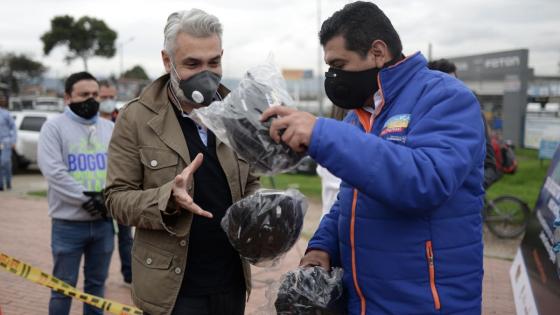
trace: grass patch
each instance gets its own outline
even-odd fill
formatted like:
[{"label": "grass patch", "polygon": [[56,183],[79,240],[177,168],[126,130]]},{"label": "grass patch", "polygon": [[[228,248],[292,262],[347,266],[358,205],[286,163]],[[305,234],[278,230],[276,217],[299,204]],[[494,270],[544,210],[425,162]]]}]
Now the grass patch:
[{"label": "grass patch", "polygon": [[271,177],[269,176],[261,176],[261,185],[266,188],[273,188],[277,189],[284,190],[288,188],[296,188],[306,196],[310,198],[321,199],[321,181],[318,175],[313,175],[291,174],[280,174]]},{"label": "grass patch", "polygon": [[513,195],[527,202],[530,208],[533,209],[539,194],[541,187],[546,176],[547,171],[550,164],[550,160],[545,160],[541,162],[538,158],[538,150],[528,149],[518,149],[515,151],[518,164],[518,168],[516,173],[512,175],[504,174],[501,179],[492,186],[487,192],[488,199],[493,199],[501,195]]},{"label": "grass patch", "polygon": [[[488,199],[493,199],[502,195],[513,195],[527,202],[531,209],[534,207],[551,161],[545,160],[541,162],[538,158],[538,150],[528,149],[518,149],[515,151],[518,164],[518,169],[516,173],[512,175],[504,174],[501,179],[492,186],[487,192]],[[320,200],[321,196],[321,182],[319,177],[315,175],[287,174],[280,174],[273,177],[276,189],[286,189],[290,187],[295,187],[308,197]],[[261,183],[263,187],[272,188],[273,184],[270,177],[264,175],[261,179]]]},{"label": "grass patch", "polygon": [[[518,161],[518,169],[516,173],[512,175],[506,174],[487,191],[487,198],[492,199],[502,195],[512,195],[518,197],[528,203],[531,209],[534,207],[536,201],[550,164],[549,159],[542,162],[538,158],[538,151],[530,149],[517,149],[515,153]],[[280,174],[273,176],[261,176],[261,182],[262,186],[268,188],[274,188],[283,190],[291,187],[299,189],[306,196],[320,201],[321,195],[321,182],[319,176],[315,175],[291,174]],[[31,191],[26,194],[36,197],[47,197],[46,189],[41,191]]]},{"label": "grass patch", "polygon": [[47,192],[46,190],[43,190],[39,191],[31,191],[27,192],[27,195],[35,197],[41,197],[46,198],[47,196]]}]

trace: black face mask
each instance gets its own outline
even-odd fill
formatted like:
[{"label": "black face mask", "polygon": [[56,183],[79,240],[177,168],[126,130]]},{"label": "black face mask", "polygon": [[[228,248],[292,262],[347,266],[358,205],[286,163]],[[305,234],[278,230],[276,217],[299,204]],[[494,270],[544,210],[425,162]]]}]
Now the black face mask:
[{"label": "black face mask", "polygon": [[69,108],[77,115],[85,119],[90,119],[94,117],[98,112],[99,108],[99,103],[93,98],[88,98],[88,99],[82,102],[78,102],[72,103],[69,104]]},{"label": "black face mask", "polygon": [[195,104],[200,104],[205,106],[209,105],[213,100],[219,86],[221,78],[221,76],[213,72],[207,70],[196,74],[186,80],[181,80],[174,67],[173,67],[179,79],[179,86],[188,100]]},{"label": "black face mask", "polygon": [[377,81],[377,75],[381,69],[377,68],[373,68],[362,71],[346,71],[338,69],[329,68],[329,71],[325,73],[325,80],[324,85],[327,96],[334,104],[345,109],[355,109],[363,107],[368,99],[374,95],[374,94],[379,88]]},{"label": "black face mask", "polygon": [[345,109],[355,109],[363,107],[368,99],[373,97],[379,88],[377,78],[378,74],[382,69],[393,65],[404,58],[404,54],[399,56],[384,64],[382,68],[373,68],[362,71],[346,71],[338,69],[329,68],[329,71],[325,73],[325,80],[324,84],[326,93],[329,99],[336,105]]}]

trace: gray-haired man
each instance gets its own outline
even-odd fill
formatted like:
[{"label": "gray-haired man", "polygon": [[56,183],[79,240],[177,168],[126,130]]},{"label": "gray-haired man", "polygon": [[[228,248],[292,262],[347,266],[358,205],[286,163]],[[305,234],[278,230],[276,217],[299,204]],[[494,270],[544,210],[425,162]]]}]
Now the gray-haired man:
[{"label": "gray-haired man", "polygon": [[194,9],[170,14],[164,32],[165,37],[162,57],[167,73],[148,86],[140,96],[128,104],[119,114],[109,149],[108,178],[106,193],[107,205],[114,218],[123,224],[137,226],[133,248],[132,281],[134,303],[146,312],[152,314],[244,314],[246,291],[250,291],[250,269],[231,246],[219,224],[226,210],[232,203],[253,192],[259,187],[258,177],[251,175],[248,164],[215,137],[211,131],[198,125],[187,116],[195,108],[208,105],[211,101],[223,97],[228,91],[219,84],[222,73],[221,60],[223,51],[221,43],[222,27],[217,18],[200,10]]}]

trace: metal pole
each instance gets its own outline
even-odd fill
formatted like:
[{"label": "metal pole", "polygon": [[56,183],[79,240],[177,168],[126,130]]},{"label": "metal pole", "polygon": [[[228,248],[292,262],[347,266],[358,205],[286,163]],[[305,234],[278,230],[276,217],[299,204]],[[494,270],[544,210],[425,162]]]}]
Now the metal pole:
[{"label": "metal pole", "polygon": [[[317,96],[319,111],[319,116],[323,116],[323,93],[322,70],[322,48],[320,43],[318,41],[317,60],[317,86],[318,90],[317,91]],[[317,28],[319,33],[321,26],[321,0],[317,0]]]},{"label": "metal pole", "polygon": [[119,78],[121,78],[124,72],[124,45],[129,43],[133,41],[135,37],[131,37],[127,40],[119,43],[120,59],[120,73]]},{"label": "metal pole", "polygon": [[428,61],[432,61],[432,43],[430,43],[432,42],[428,43]]},{"label": "metal pole", "polygon": [[122,42],[119,45],[120,59],[119,78],[122,78],[123,74],[123,54],[124,56],[123,50],[123,46],[124,46]]}]

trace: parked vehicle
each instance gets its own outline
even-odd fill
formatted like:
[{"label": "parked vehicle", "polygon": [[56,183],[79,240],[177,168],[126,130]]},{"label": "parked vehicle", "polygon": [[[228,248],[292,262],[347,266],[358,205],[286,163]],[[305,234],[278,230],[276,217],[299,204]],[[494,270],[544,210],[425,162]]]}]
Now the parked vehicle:
[{"label": "parked vehicle", "polygon": [[11,97],[9,104],[9,109],[13,111],[29,110],[50,111],[62,112],[64,107],[64,103],[62,98],[57,97],[45,96],[20,96],[18,97]]},{"label": "parked vehicle", "polygon": [[15,111],[11,113],[14,119],[17,129],[17,141],[15,149],[12,156],[12,165],[14,172],[26,168],[31,164],[37,164],[37,148],[40,130],[43,124],[49,119],[59,114],[55,112],[37,111]]}]

